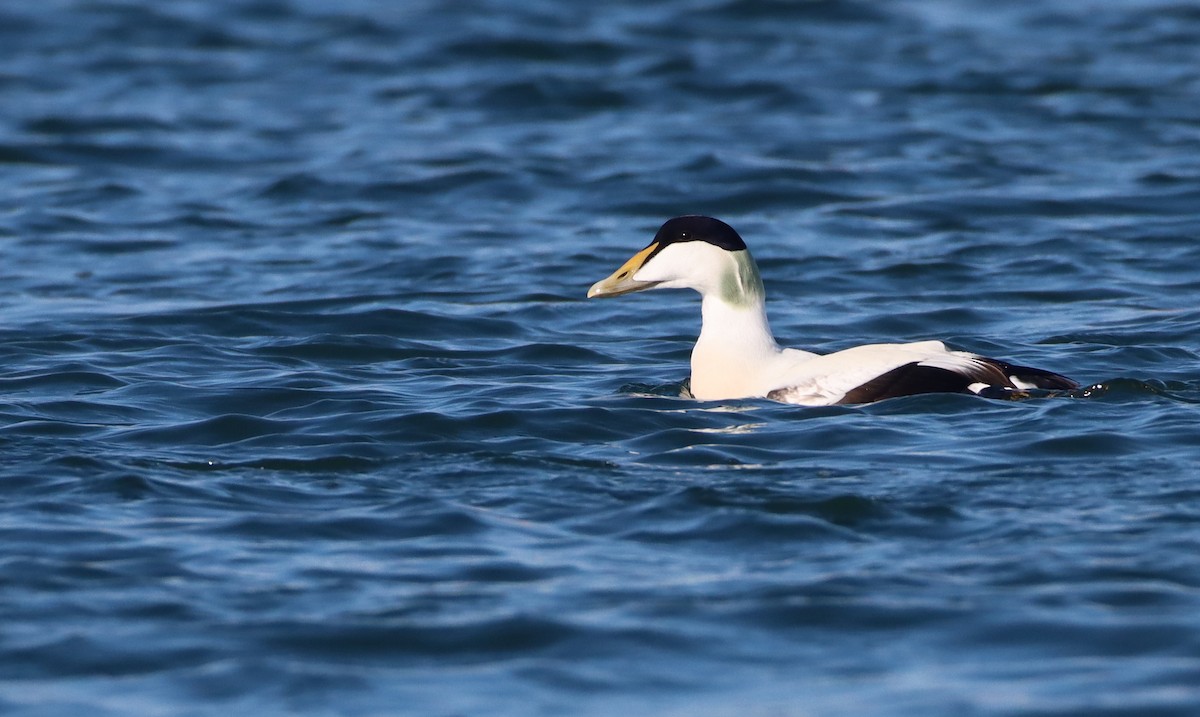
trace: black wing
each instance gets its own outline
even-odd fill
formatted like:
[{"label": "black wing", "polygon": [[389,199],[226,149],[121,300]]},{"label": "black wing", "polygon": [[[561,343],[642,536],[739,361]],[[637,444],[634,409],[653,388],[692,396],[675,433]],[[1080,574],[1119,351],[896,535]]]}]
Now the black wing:
[{"label": "black wing", "polygon": [[977,393],[993,397],[1002,397],[1019,388],[1018,384],[1044,389],[1070,390],[1079,387],[1075,381],[1052,372],[981,357],[976,366],[959,371],[925,365],[915,362],[893,369],[847,392],[837,403],[842,404],[867,403],[892,398],[927,393],[969,393],[972,385],[982,383],[988,387]]},{"label": "black wing", "polygon": [[967,375],[942,368],[920,365],[916,361],[891,370],[847,392],[837,403],[842,404],[867,403],[891,398],[926,393],[967,392],[970,385],[979,382]]},{"label": "black wing", "polygon": [[1079,384],[1073,380],[1062,375],[1041,369],[1011,364],[1000,360],[983,358],[983,361],[999,370],[1008,381],[1010,385],[1014,379],[1023,384],[1030,384],[1040,389],[1067,390],[1078,388]]}]

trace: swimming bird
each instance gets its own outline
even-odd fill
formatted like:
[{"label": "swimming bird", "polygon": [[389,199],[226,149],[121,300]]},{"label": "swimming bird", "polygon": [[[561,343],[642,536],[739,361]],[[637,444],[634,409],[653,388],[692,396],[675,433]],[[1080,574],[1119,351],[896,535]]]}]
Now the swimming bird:
[{"label": "swimming bird", "polygon": [[867,344],[823,355],[779,346],[771,332],[765,309],[765,292],[758,268],[741,236],[729,224],[711,217],[692,215],[672,218],[663,224],[652,241],[608,277],[591,286],[587,297],[614,297],[643,290],[685,288],[701,293],[702,328],[691,355],[690,393],[697,399],[712,400],[760,397],[801,405],[859,404],[914,394],[944,392],[969,393],[998,398],[1018,396],[1026,389],[1074,389],[1079,384],[1059,374],[948,348],[942,341]]}]

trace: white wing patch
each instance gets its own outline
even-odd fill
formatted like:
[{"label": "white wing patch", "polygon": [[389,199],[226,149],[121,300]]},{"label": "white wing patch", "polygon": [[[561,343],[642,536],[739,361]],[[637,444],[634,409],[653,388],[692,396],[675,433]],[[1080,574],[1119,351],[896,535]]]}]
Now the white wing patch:
[{"label": "white wing patch", "polygon": [[1036,389],[1038,388],[1037,384],[1027,381],[1023,381],[1013,374],[1008,377],[1016,388],[1024,390],[1032,389]]},{"label": "white wing patch", "polygon": [[[778,387],[767,394],[770,399],[801,405],[834,405],[850,392],[874,379],[903,366],[914,363],[957,373],[967,376],[986,370],[986,364],[975,354],[948,350],[940,340],[904,344],[876,344],[855,347],[831,354],[814,357],[793,368]],[[970,390],[977,392],[987,387],[987,383],[979,382],[970,386]]]}]

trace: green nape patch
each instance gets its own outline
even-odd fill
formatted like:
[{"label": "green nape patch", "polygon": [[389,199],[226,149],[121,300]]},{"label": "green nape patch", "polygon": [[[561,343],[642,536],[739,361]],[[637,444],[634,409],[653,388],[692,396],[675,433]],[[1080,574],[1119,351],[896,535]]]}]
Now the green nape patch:
[{"label": "green nape patch", "polygon": [[735,265],[731,270],[724,273],[722,277],[720,289],[722,299],[727,303],[734,306],[743,306],[762,301],[765,294],[765,290],[757,266],[748,251],[729,252],[734,257]]}]

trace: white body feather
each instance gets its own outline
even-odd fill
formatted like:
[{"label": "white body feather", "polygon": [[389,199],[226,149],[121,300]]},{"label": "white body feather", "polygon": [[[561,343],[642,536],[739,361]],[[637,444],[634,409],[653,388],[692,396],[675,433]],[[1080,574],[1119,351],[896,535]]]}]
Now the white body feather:
[{"label": "white body feather", "polygon": [[743,306],[732,306],[718,296],[705,295],[702,306],[702,330],[691,356],[691,392],[697,399],[710,400],[743,397],[764,397],[774,392],[773,399],[804,405],[830,405],[838,402],[850,391],[874,378],[906,364],[915,363],[953,370],[971,369],[977,365],[977,355],[949,350],[941,341],[863,345],[826,355],[779,347],[771,334],[762,300]]}]

